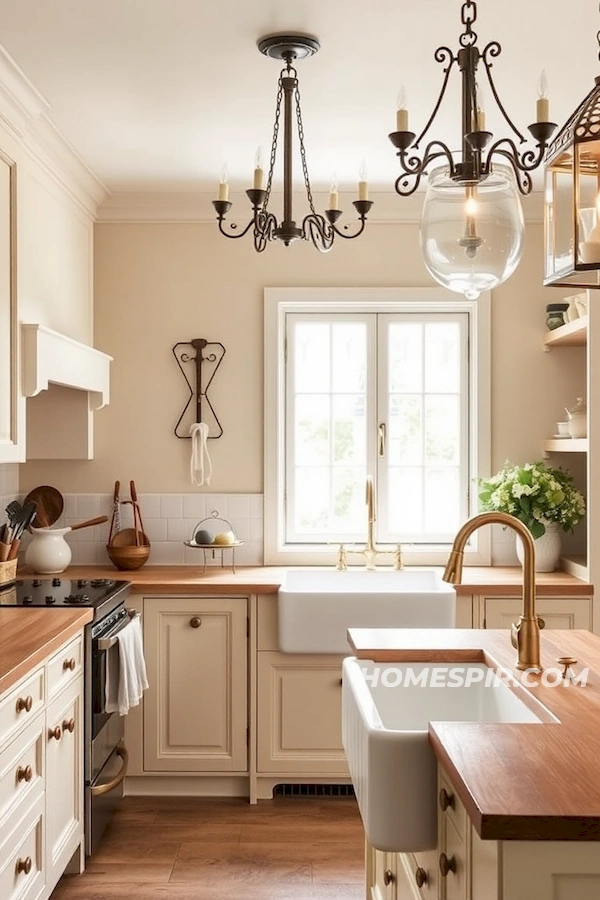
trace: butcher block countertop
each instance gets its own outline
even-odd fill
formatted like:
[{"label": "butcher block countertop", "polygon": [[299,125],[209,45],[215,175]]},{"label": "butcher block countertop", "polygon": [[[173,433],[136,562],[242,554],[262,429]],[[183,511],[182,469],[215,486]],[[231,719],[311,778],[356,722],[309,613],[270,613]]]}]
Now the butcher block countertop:
[{"label": "butcher block countertop", "polygon": [[[579,661],[573,668],[578,675],[585,666],[590,668],[586,686],[578,685],[551,687],[542,685],[540,675],[526,675],[533,686],[525,688],[559,719],[559,723],[525,724],[487,724],[452,722],[434,722],[429,724],[429,738],[435,754],[447,774],[481,838],[496,840],[547,840],[600,841],[600,638],[587,631],[554,631],[541,633],[542,666],[557,669],[556,657],[571,656]],[[511,645],[508,632],[499,630],[349,629],[350,643],[358,657],[383,662],[433,662],[460,666],[470,661],[509,668],[518,680],[523,675],[515,669],[516,651]]]},{"label": "butcher block countertop", "polygon": [[[229,567],[207,567],[206,575],[202,575],[202,566],[177,566],[147,565],[137,571],[120,571],[111,566],[70,566],[64,573],[64,577],[75,578],[106,578],[131,580],[133,593],[158,594],[172,591],[180,595],[185,594],[276,594],[283,579],[287,567],[236,567],[235,575]],[[463,571],[463,585],[455,585],[458,595],[483,594],[498,596],[521,595],[522,571],[520,567],[465,567]],[[591,596],[594,590],[590,584],[564,572],[536,574],[537,594],[541,596]],[[20,577],[31,577],[31,573],[24,567],[17,572]]]},{"label": "butcher block countertop", "polygon": [[0,695],[12,686],[85,626],[93,617],[93,609],[55,609],[12,607],[0,607]]}]

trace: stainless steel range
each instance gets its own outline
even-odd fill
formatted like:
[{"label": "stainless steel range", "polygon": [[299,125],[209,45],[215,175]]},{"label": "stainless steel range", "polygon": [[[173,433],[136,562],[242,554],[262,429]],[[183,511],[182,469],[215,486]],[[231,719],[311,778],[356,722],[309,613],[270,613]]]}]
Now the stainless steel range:
[{"label": "stainless steel range", "polygon": [[20,580],[0,591],[0,605],[58,608],[73,607],[88,607],[94,610],[93,621],[85,627],[84,682],[84,716],[85,834],[86,854],[91,855],[95,850],[115,808],[123,794],[123,782],[127,769],[127,752],[123,743],[124,725],[123,718],[116,713],[105,713],[106,651],[117,641],[117,634],[129,622],[129,614],[125,606],[125,599],[130,591],[130,582],[110,579],[72,579],[53,577]]}]

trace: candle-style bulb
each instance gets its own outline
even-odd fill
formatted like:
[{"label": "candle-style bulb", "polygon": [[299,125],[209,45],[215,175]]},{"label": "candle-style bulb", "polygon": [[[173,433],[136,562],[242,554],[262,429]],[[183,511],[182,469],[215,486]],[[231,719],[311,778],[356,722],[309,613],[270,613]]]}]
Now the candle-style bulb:
[{"label": "candle-style bulb", "polygon": [[548,82],[546,71],[543,69],[540,74],[538,82],[538,97],[536,107],[536,116],[537,122],[549,122],[549,116]]},{"label": "candle-style bulb", "polygon": [[257,190],[262,190],[263,186],[262,150],[262,146],[259,146],[256,151],[255,155],[253,179],[253,188]]},{"label": "candle-style bulb", "polygon": [[474,130],[479,131],[485,131],[485,109],[484,105],[483,94],[479,84],[476,82],[475,91],[475,107],[476,105]]},{"label": "candle-style bulb", "polygon": [[359,169],[358,196],[359,201],[364,201],[368,200],[367,164],[364,158],[361,162]]},{"label": "candle-style bulb", "polygon": [[408,122],[407,93],[403,84],[398,92],[397,98],[396,129],[398,131],[408,131]]},{"label": "candle-style bulb", "polygon": [[339,200],[337,179],[334,173],[332,179],[330,189],[329,200],[329,204],[328,208],[331,210],[335,210],[339,209]]},{"label": "candle-style bulb", "polygon": [[218,201],[228,201],[228,194],[229,190],[228,183],[228,169],[226,164],[223,164],[221,169],[219,185],[218,192]]}]

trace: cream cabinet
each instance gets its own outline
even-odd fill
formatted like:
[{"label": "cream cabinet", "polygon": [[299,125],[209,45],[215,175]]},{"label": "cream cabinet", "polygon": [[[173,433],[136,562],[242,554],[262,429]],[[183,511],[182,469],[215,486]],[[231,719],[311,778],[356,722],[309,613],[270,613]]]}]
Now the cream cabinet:
[{"label": "cream cabinet", "polygon": [[257,767],[259,774],[284,773],[305,776],[310,774],[348,777],[348,772],[341,740],[341,657],[335,657],[259,652],[257,670]]},{"label": "cream cabinet", "polygon": [[[592,629],[592,598],[581,596],[543,597],[537,596],[536,601],[536,612],[544,620],[546,629]],[[493,629],[510,628],[512,623],[517,622],[522,612],[522,597],[483,596],[479,598],[479,605],[482,618],[482,627]]]},{"label": "cream cabinet", "polygon": [[47,900],[68,865],[72,871],[82,871],[84,864],[83,837],[83,689],[81,667],[63,669],[63,659],[81,658],[83,639],[79,634],[26,676],[0,698],[0,897],[4,900]]},{"label": "cream cabinet", "polygon": [[382,852],[367,844],[366,900],[550,900],[596,900],[600,895],[600,859],[597,842],[503,841],[481,840],[444,772],[439,768],[438,850],[420,854]]},{"label": "cream cabinet", "polygon": [[143,604],[144,641],[149,687],[144,695],[143,718],[143,769],[150,773],[244,773],[247,769],[247,601],[243,598],[203,597],[193,598],[147,597]]},{"label": "cream cabinet", "polygon": [[83,819],[83,715],[81,679],[76,679],[65,688],[48,707],[46,717],[46,877],[48,883],[56,884],[80,842],[80,832]]}]

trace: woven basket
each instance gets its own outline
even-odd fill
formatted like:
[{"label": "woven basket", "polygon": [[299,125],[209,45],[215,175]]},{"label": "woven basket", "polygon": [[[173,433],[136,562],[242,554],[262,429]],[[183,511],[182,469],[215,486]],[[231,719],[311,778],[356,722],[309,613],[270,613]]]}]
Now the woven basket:
[{"label": "woven basket", "polygon": [[14,559],[9,561],[0,562],[0,585],[5,585],[16,581],[17,564],[19,560]]}]

